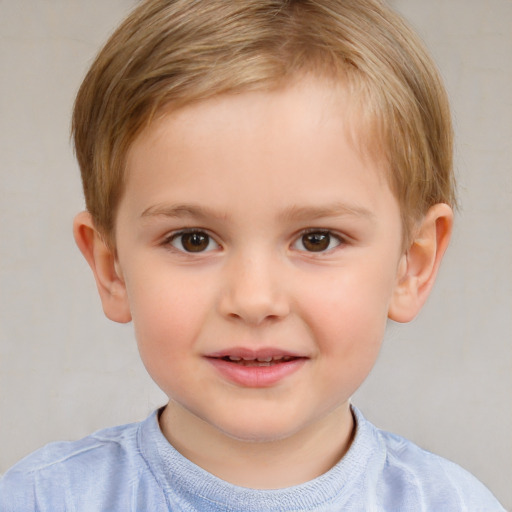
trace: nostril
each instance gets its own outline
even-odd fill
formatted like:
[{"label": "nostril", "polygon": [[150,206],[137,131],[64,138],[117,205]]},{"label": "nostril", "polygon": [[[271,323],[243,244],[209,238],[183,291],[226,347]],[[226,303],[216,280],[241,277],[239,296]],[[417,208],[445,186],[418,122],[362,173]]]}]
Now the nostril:
[{"label": "nostril", "polygon": [[275,322],[287,316],[289,312],[288,306],[284,300],[264,300],[259,301],[248,298],[239,299],[231,297],[223,300],[220,309],[222,315],[232,320],[238,320],[250,324],[257,325],[268,322]]},{"label": "nostril", "polygon": [[282,287],[282,280],[278,278],[276,265],[260,258],[256,261],[253,255],[247,259],[253,263],[250,265],[246,264],[242,266],[240,259],[233,263],[234,267],[229,267],[226,271],[223,290],[218,302],[221,315],[228,319],[242,321],[248,324],[257,325],[271,321],[276,321],[286,316],[289,312],[288,298]]},{"label": "nostril", "polygon": [[230,313],[227,315],[229,319],[241,321],[248,324],[253,325],[258,325],[266,323],[278,321],[287,315],[277,314],[268,314],[264,313],[260,315],[248,311],[240,313]]}]

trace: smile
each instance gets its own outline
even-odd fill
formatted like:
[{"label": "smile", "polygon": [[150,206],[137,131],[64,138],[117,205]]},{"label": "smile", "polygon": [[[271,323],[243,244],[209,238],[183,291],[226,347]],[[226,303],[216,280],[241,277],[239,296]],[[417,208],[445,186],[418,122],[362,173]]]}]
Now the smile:
[{"label": "smile", "polygon": [[222,378],[238,386],[252,388],[264,388],[277,385],[302,368],[309,359],[308,357],[272,349],[255,351],[244,349],[232,349],[232,350],[209,355],[205,358],[216,370]]},{"label": "smile", "polygon": [[222,358],[223,360],[228,362],[233,363],[244,366],[257,366],[261,367],[270,366],[278,364],[286,363],[298,358],[291,356],[280,356],[261,358],[245,358],[237,356],[227,356]]}]

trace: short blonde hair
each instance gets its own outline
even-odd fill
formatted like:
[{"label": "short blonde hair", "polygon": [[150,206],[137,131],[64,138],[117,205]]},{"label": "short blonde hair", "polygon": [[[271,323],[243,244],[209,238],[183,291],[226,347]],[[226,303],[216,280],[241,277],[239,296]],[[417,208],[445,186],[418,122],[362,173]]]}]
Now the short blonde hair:
[{"label": "short blonde hair", "polygon": [[361,141],[366,149],[383,160],[391,187],[400,205],[406,234],[414,223],[435,203],[455,204],[452,164],[452,130],[447,96],[438,72],[420,40],[396,13],[377,0],[147,0],[140,3],[114,33],[96,58],[82,84],[75,101],[72,128],[77,158],[80,166],[87,209],[92,215],[96,226],[109,242],[114,243],[115,214],[123,192],[125,160],[130,147],[137,136],[163,108],[170,109],[224,93],[273,88],[300,73],[310,72],[340,80],[353,96],[361,123]]}]

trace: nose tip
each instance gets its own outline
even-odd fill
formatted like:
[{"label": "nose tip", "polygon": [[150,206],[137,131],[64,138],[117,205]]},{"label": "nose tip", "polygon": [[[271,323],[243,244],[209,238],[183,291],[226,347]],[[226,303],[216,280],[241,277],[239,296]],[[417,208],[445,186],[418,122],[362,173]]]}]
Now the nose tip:
[{"label": "nose tip", "polygon": [[277,320],[286,316],[289,310],[277,301],[264,301],[253,298],[249,301],[245,300],[243,306],[239,304],[228,313],[227,316],[233,319],[239,319],[250,325],[259,325],[272,320]]},{"label": "nose tip", "polygon": [[265,322],[278,320],[287,316],[290,310],[284,289],[283,283],[276,270],[268,267],[258,268],[245,266],[245,268],[232,274],[226,283],[225,291],[220,302],[220,309],[222,314],[231,319],[237,319],[251,325],[259,325]]}]

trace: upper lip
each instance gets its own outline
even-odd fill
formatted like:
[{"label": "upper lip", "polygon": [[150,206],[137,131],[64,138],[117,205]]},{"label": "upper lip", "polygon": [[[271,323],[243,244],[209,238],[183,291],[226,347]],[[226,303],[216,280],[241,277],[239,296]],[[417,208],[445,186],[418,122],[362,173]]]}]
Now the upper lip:
[{"label": "upper lip", "polygon": [[230,357],[239,358],[247,360],[266,359],[272,359],[285,357],[300,358],[305,358],[308,356],[294,352],[277,348],[267,347],[269,348],[254,349],[242,347],[235,347],[226,349],[211,353],[206,354],[206,357],[211,358],[223,358]]}]

